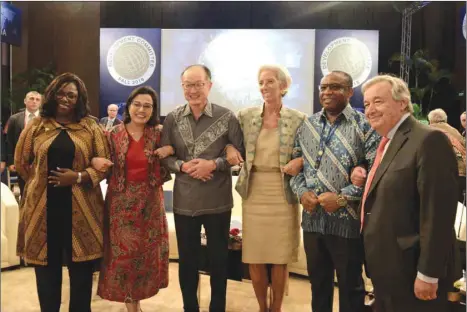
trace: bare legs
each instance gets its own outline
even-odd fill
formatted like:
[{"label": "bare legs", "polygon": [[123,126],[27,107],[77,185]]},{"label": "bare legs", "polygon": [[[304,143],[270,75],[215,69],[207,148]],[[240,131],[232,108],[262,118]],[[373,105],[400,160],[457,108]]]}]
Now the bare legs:
[{"label": "bare legs", "polygon": [[134,301],[130,303],[126,302],[125,304],[128,312],[140,312],[141,310],[139,301]]},{"label": "bare legs", "polygon": [[272,284],[273,300],[271,306],[271,312],[281,312],[281,310],[284,294],[288,276],[287,265],[283,264],[278,265],[272,265]]},{"label": "bare legs", "polygon": [[287,265],[283,264],[277,265],[272,265],[272,294],[273,299],[269,310],[267,300],[268,277],[266,264],[250,264],[249,269],[250,275],[257,300],[260,308],[260,312],[280,312],[282,304],[288,274]]},{"label": "bare legs", "polygon": [[260,312],[268,312],[267,299],[268,277],[267,273],[267,269],[265,264],[250,264],[249,269],[250,275],[255,293],[260,308]]}]

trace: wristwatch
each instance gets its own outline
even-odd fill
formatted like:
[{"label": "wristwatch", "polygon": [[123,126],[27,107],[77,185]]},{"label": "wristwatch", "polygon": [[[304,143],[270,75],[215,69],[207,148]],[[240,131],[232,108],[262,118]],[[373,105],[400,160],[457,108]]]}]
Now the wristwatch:
[{"label": "wristwatch", "polygon": [[346,207],[347,205],[347,199],[341,194],[340,193],[337,197],[337,202],[336,200],[337,204],[341,207]]},{"label": "wristwatch", "polygon": [[82,180],[82,173],[80,172],[78,172],[78,175],[77,184],[80,184]]}]

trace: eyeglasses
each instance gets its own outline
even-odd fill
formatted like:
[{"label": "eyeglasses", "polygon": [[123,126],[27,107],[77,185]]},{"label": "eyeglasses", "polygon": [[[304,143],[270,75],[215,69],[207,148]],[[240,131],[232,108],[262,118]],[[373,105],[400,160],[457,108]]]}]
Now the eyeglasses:
[{"label": "eyeglasses", "polygon": [[56,97],[60,99],[64,98],[65,96],[68,100],[72,101],[76,100],[78,97],[78,95],[74,93],[70,92],[65,94],[63,91],[60,91],[56,93]]},{"label": "eyeglasses", "polygon": [[139,109],[143,108],[143,110],[149,110],[153,109],[153,105],[149,104],[144,104],[137,102],[133,102],[131,105],[131,107],[133,107],[137,110],[141,110]]},{"label": "eyeglasses", "polygon": [[318,88],[319,92],[324,92],[328,87],[330,91],[335,92],[339,91],[341,92],[347,88],[352,87],[348,85],[332,84],[322,84],[324,85],[319,85]]},{"label": "eyeglasses", "polygon": [[197,82],[195,83],[182,83],[182,88],[183,86],[184,90],[189,90],[193,88],[194,86],[195,90],[199,90],[203,88],[204,87],[206,83],[204,82]]}]

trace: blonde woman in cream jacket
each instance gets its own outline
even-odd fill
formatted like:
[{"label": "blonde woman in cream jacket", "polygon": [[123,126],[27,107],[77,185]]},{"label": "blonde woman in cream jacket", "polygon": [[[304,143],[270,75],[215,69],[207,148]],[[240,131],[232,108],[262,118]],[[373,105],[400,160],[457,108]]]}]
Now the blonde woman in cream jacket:
[{"label": "blonde woman in cream jacket", "polygon": [[[244,162],[235,188],[243,200],[243,233],[242,262],[249,264],[249,271],[261,312],[280,312],[288,276],[287,264],[296,262],[298,257],[300,221],[298,200],[291,190],[289,183],[291,176],[297,174],[301,168],[301,157],[291,162],[295,135],[297,128],[306,117],[303,113],[283,106],[282,100],[291,84],[291,78],[286,68],[273,65],[265,65],[260,68],[258,74],[259,87],[264,101],[263,105],[244,109],[239,112],[238,117],[244,135],[245,159],[232,147],[227,147],[227,158],[230,164],[237,165]],[[267,264],[271,264],[273,300],[270,307],[267,306],[267,291],[268,283]]]}]

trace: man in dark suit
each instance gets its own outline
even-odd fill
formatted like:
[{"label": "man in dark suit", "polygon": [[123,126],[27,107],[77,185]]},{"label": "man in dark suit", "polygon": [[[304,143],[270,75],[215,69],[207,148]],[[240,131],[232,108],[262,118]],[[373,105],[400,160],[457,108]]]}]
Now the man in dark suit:
[{"label": "man in dark suit", "polygon": [[118,110],[118,106],[115,104],[110,104],[108,107],[107,111],[108,113],[108,117],[105,117],[100,120],[100,124],[102,125],[105,130],[109,130],[112,127],[121,123],[123,122],[117,118]]},{"label": "man in dark suit", "polygon": [[[14,156],[16,145],[22,131],[33,118],[39,116],[39,110],[42,100],[42,95],[36,91],[32,91],[27,93],[24,101],[25,106],[25,110],[15,114],[11,116],[7,122],[6,130],[6,134],[7,156],[6,163],[10,172],[16,172],[16,169],[14,165]],[[18,183],[20,188],[21,196],[23,193],[25,182],[18,176]]]},{"label": "man in dark suit", "polygon": [[410,93],[405,82],[398,78],[382,74],[371,79],[363,85],[365,113],[371,125],[382,137],[373,166],[369,172],[361,205],[362,226],[367,267],[375,289],[377,312],[438,312],[447,311],[448,293],[455,280],[460,278],[461,272],[455,270],[455,237],[454,226],[457,204],[457,164],[451,145],[444,133],[431,129],[410,116],[413,110],[410,100]]}]

